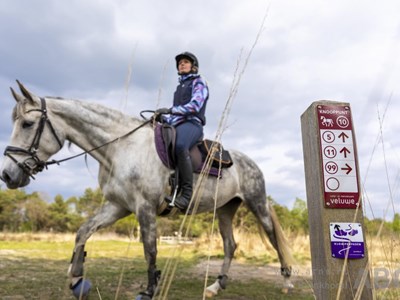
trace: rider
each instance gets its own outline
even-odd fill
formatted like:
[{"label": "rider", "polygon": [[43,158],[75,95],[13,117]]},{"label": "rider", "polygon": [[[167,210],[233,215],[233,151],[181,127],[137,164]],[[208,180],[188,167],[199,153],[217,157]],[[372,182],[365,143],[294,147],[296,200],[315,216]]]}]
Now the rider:
[{"label": "rider", "polygon": [[175,57],[179,78],[179,83],[174,94],[173,105],[171,108],[161,108],[156,111],[156,117],[166,114],[169,115],[163,117],[164,121],[176,128],[175,156],[179,174],[179,181],[181,188],[181,193],[175,200],[175,206],[182,210],[186,210],[189,205],[192,196],[193,172],[189,151],[203,136],[203,127],[206,122],[205,113],[206,105],[209,95],[209,90],[206,82],[198,73],[199,65],[198,60],[195,55],[189,52],[183,52]]}]

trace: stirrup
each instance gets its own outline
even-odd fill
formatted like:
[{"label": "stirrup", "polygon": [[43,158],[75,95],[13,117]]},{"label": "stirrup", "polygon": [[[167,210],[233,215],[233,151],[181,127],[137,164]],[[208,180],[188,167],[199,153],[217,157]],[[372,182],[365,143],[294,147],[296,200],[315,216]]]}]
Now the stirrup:
[{"label": "stirrup", "polygon": [[166,196],[165,199],[167,203],[168,201],[168,205],[171,207],[175,207],[175,201],[177,197],[179,187],[180,186],[176,185],[172,196]]},{"label": "stirrup", "polygon": [[170,206],[170,198],[168,201],[167,197],[165,197],[163,202],[158,206],[157,211],[157,215],[162,216],[173,216],[180,211],[176,206]]}]

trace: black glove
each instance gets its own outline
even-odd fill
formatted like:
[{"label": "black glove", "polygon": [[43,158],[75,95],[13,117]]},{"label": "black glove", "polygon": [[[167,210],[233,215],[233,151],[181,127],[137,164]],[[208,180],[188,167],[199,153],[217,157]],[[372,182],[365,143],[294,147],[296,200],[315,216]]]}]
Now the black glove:
[{"label": "black glove", "polygon": [[172,113],[171,108],[160,108],[155,111],[154,116],[155,121],[160,122],[162,123],[163,119],[162,120],[162,115],[169,114],[171,114]]},{"label": "black glove", "polygon": [[160,108],[156,110],[155,113],[157,115],[170,114],[172,113],[171,108]]}]

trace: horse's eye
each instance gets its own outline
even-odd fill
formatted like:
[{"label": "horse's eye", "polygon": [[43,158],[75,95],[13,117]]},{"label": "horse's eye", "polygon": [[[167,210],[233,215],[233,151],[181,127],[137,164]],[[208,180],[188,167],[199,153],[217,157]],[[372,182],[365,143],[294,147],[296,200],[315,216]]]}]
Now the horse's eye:
[{"label": "horse's eye", "polygon": [[22,125],[22,126],[24,129],[29,128],[34,124],[34,122],[24,121]]}]

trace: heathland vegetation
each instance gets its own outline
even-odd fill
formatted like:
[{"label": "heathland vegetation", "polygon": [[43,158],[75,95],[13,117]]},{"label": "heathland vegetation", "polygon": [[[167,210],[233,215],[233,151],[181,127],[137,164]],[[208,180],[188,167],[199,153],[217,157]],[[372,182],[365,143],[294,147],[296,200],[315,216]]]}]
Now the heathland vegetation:
[{"label": "heathland vegetation", "polygon": [[[65,199],[59,194],[49,203],[38,193],[27,193],[23,190],[9,190],[0,188],[0,255],[3,283],[0,287],[0,294],[6,296],[19,296],[23,299],[51,299],[64,295],[62,299],[72,299],[66,277],[59,274],[65,274],[73,247],[74,234],[82,223],[96,211],[105,202],[100,189],[87,189],[82,196]],[[308,238],[308,216],[306,202],[296,198],[291,208],[280,205],[269,196],[290,244],[296,262],[293,271],[296,289],[287,295],[280,294],[281,280],[276,253],[271,245],[262,243],[258,235],[258,224],[252,214],[242,205],[234,218],[235,238],[238,245],[229,288],[223,292],[224,299],[313,299],[310,265],[310,250]],[[143,289],[146,270],[139,234],[139,226],[136,217],[132,215],[119,221],[111,227],[103,230],[89,241],[86,249],[90,254],[86,263],[87,276],[95,283],[97,293],[101,294],[103,299],[132,299],[137,292]],[[198,299],[202,292],[206,264],[212,268],[210,282],[215,279],[223,252],[222,244],[215,225],[212,235],[211,226],[213,219],[213,213],[197,215],[190,224],[190,237],[194,238],[191,244],[185,246],[179,269],[179,280],[174,281],[171,292],[171,299],[183,299],[180,292]],[[364,229],[367,236],[372,275],[377,286],[375,293],[378,299],[399,299],[398,278],[399,260],[398,256],[400,225],[400,217],[397,213],[391,221],[365,219]],[[184,216],[158,217],[158,236],[174,236],[178,234]],[[159,249],[159,266],[162,270],[167,263],[175,246],[164,244],[160,238]],[[213,266],[213,261],[219,262]]]},{"label": "heathland vegetation", "polygon": [[[100,189],[86,189],[83,195],[65,199],[59,194],[50,203],[45,201],[39,193],[27,193],[23,190],[0,189],[0,231],[13,232],[58,232],[63,233],[76,232],[85,219],[93,215],[96,211],[105,201]],[[279,204],[268,195],[268,200],[272,202],[281,224],[284,230],[296,235],[308,235],[308,214],[305,200],[295,199],[293,207],[289,208]],[[400,214],[396,214],[391,222],[378,219],[370,220],[365,218],[365,232],[374,237],[378,232],[382,236],[400,233]],[[245,207],[241,206],[235,217],[234,226],[244,232],[257,232],[257,221]],[[137,237],[138,233],[138,223],[134,215],[132,215],[119,221],[105,231]],[[179,229],[183,215],[158,219],[159,236],[166,236],[175,235]],[[212,213],[197,216],[191,226],[191,237],[198,237],[203,233],[208,231],[213,217]]]}]

